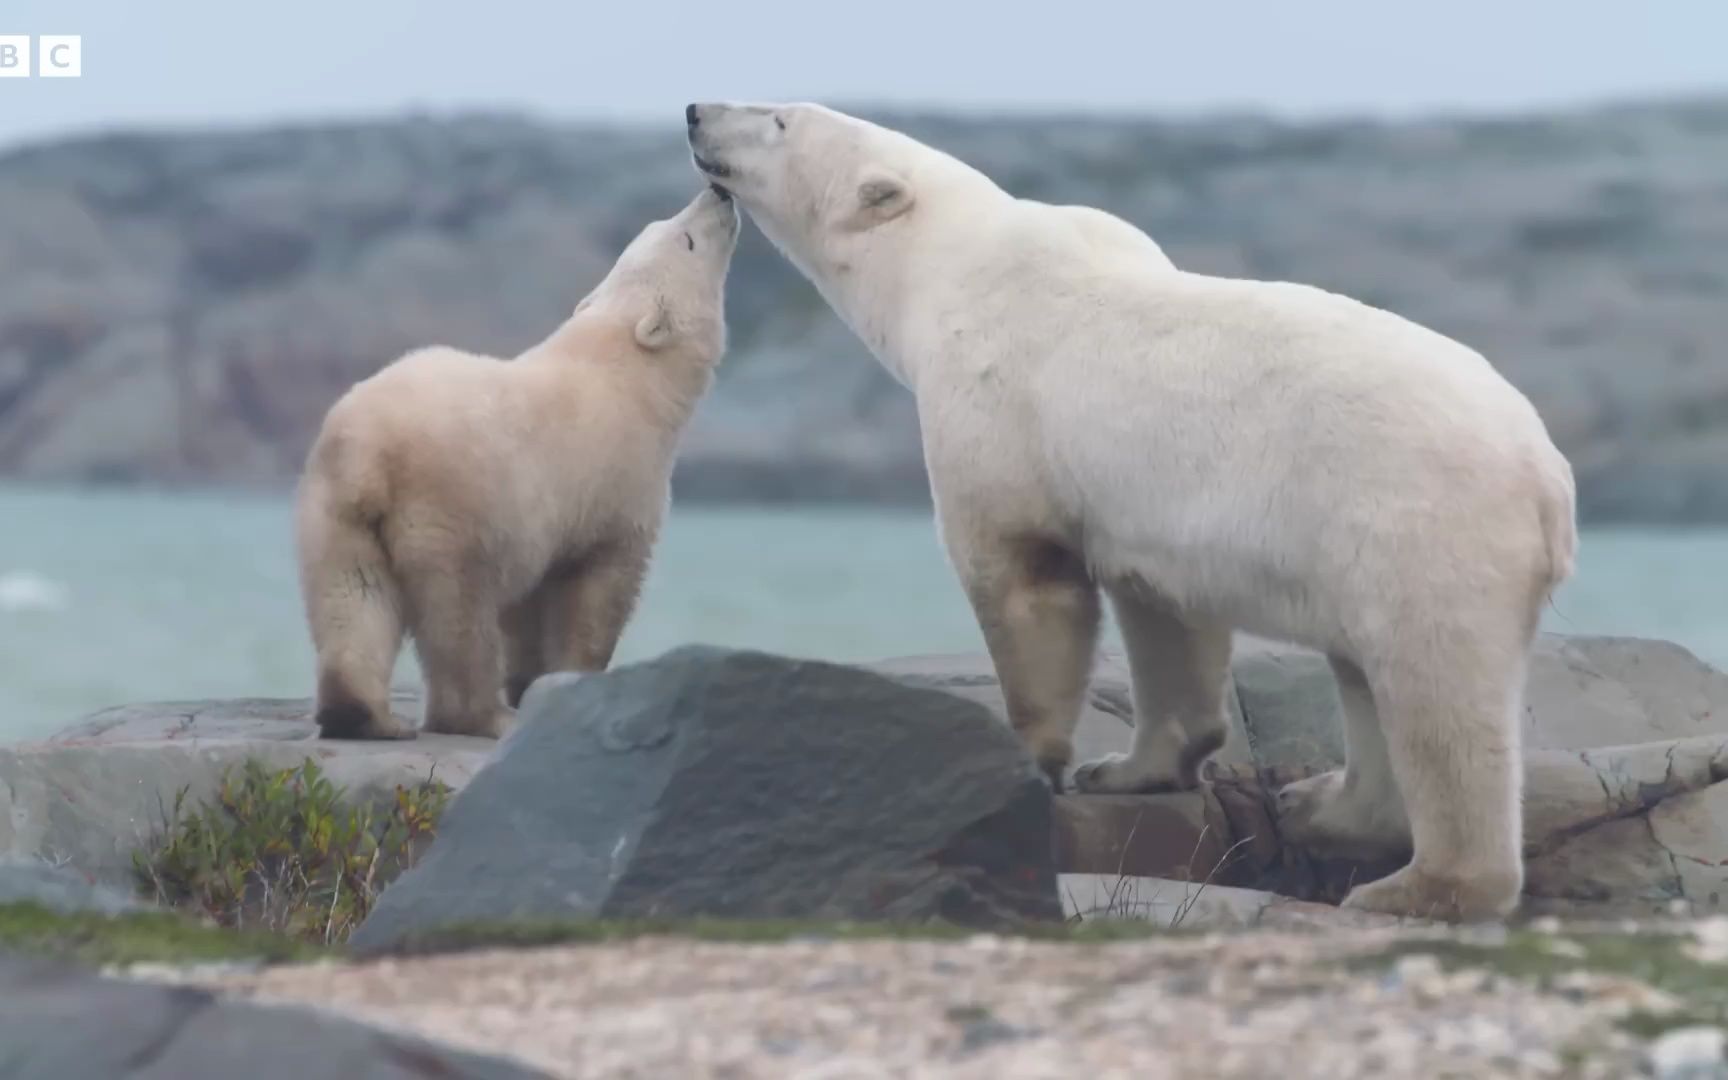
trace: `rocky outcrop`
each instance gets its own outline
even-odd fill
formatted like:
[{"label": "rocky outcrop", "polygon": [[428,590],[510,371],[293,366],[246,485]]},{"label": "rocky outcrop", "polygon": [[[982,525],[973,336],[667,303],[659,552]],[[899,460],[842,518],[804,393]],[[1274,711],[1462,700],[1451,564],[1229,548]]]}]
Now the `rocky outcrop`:
[{"label": "rocky outcrop", "polygon": [[[1728,679],[1677,646],[1658,641],[1545,635],[1538,644],[1529,677],[1526,708],[1528,910],[1610,915],[1728,908]],[[334,743],[317,740],[306,700],[137,705],[98,714],[46,742],[0,749],[0,854],[62,863],[95,882],[123,889],[131,885],[131,854],[159,828],[179,789],[203,799],[216,789],[224,769],[250,756],[284,768],[314,756],[332,780],[359,796],[384,794],[432,775],[460,790],[499,748],[493,741],[425,735],[409,743]],[[1326,663],[1314,654],[1244,638],[1239,644],[1227,697],[1232,731],[1202,791],[1160,796],[1060,796],[1051,805],[1055,869],[1066,874],[1175,879],[1266,891],[1309,901],[1336,901],[1351,881],[1388,869],[1318,861],[1280,838],[1274,793],[1285,782],[1336,765],[1342,758],[1336,695]],[[849,782],[853,756],[836,733],[803,731],[771,683],[749,683],[737,693],[763,702],[756,711],[768,752],[715,742],[740,760],[778,761],[799,745],[829,761],[788,770],[792,794],[768,785],[711,814],[762,812],[752,799],[790,806],[824,775]],[[1003,718],[1002,694],[986,656],[901,657],[870,666],[906,689],[943,691]],[[1133,721],[1126,667],[1121,656],[1105,655],[1097,668],[1076,740],[1079,759],[1127,747]],[[898,698],[864,673],[850,671],[844,684],[882,717],[877,729],[900,732],[901,750],[919,763],[898,790],[941,793],[949,756],[924,724],[897,725]],[[663,852],[683,842],[654,802],[626,827],[624,802],[596,807],[581,784],[569,784],[559,829],[596,821],[651,840]],[[650,756],[638,778],[644,798],[670,798],[688,788],[691,763]],[[847,814],[880,811],[868,823],[886,829],[912,805],[902,795],[857,791]],[[607,709],[589,698],[627,673],[548,685],[590,719]],[[547,756],[593,754],[582,767],[611,758],[559,728]],[[619,703],[659,701],[669,710],[676,680],[659,687],[634,687]],[[635,904],[653,878],[604,884]],[[513,785],[489,798],[512,805],[519,795]],[[404,717],[418,711],[406,694],[397,701]]]},{"label": "rocky outcrop", "polygon": [[332,1014],[299,1007],[274,1007],[223,998],[206,989],[130,981],[100,976],[45,960],[0,956],[0,1078],[11,1080],[202,1080],[340,1077],[355,1080],[535,1080],[546,1075],[503,1058],[448,1048],[418,1037],[373,1029]]},{"label": "rocky outcrop", "polygon": [[[1538,750],[1527,754],[1526,885],[1523,913],[1581,915],[1600,918],[1728,911],[1728,731],[1724,734],[1576,753]],[[1157,877],[1249,888],[1309,901],[1337,902],[1353,884],[1389,873],[1397,863],[1367,864],[1320,859],[1281,838],[1275,795],[1285,783],[1313,774],[1318,767],[1224,766],[1197,792],[1167,795],[1064,798],[1057,801],[1058,863],[1064,870],[1104,875]]]},{"label": "rocky outcrop", "polygon": [[[344,388],[411,346],[434,342],[507,353],[533,342],[593,284],[644,219],[683,205],[694,183],[676,117],[643,130],[547,125],[498,115],[199,134],[122,134],[27,147],[0,154],[0,474],[42,479],[280,484],[294,474],[321,413]],[[1640,104],[1496,119],[1284,123],[1267,119],[971,118],[900,114],[880,117],[979,165],[1018,195],[1105,207],[1149,230],[1184,268],[1315,283],[1406,314],[1479,348],[1531,395],[1576,470],[1586,519],[1728,520],[1728,364],[1728,283],[1719,270],[1728,239],[1728,100]],[[752,229],[740,245],[727,286],[733,347],[685,442],[676,483],[681,497],[925,500],[927,494],[912,403],[814,294]]]},{"label": "rocky outcrop", "polygon": [[[1525,701],[1527,911],[1609,915],[1728,910],[1728,677],[1671,643],[1621,638],[1542,635],[1532,659]],[[1275,796],[1282,784],[1343,763],[1339,704],[1328,663],[1318,654],[1246,638],[1239,640],[1227,697],[1231,734],[1203,791],[1175,795],[1063,797],[1056,801],[1058,864],[1065,872],[1202,881],[1269,891],[1306,900],[1337,901],[1352,883],[1394,869],[1317,860],[1280,838]],[[1126,666],[1120,657],[1105,656],[1097,667],[1076,740],[1078,759],[1128,747],[1132,717]],[[1006,717],[999,687],[985,656],[907,658],[882,662],[877,669],[965,695]]]},{"label": "rocky outcrop", "polygon": [[[74,867],[94,881],[122,890],[133,886],[133,854],[163,830],[178,793],[195,802],[210,799],[227,770],[250,758],[281,768],[294,767],[310,757],[318,761],[326,776],[355,799],[390,797],[397,785],[410,787],[433,776],[454,788],[462,786],[497,746],[492,740],[450,735],[423,735],[410,742],[330,742],[317,739],[309,700],[262,700],[175,702],[128,706],[102,711],[43,742],[0,747],[0,804],[11,812],[0,815],[0,854],[43,859]],[[412,697],[398,696],[396,705],[405,717],[417,713]]]},{"label": "rocky outcrop", "polygon": [[843,919],[996,925],[1060,917],[1051,839],[1050,790],[1017,737],[979,705],[846,666],[689,646],[601,676],[555,675],[534,684],[498,756],[455,798],[422,860],[387,888],[351,941],[369,951],[464,922],[567,917]]},{"label": "rocky outcrop", "polygon": [[[1618,637],[1541,634],[1536,642],[1526,686],[1524,743],[1530,749],[1569,751],[1728,733],[1728,677],[1673,642]],[[1328,661],[1317,653],[1242,635],[1237,636],[1226,700],[1231,738],[1214,760],[1221,764],[1267,767],[1331,767],[1343,760],[1342,717]],[[1108,652],[1099,658],[1076,736],[1076,760],[1127,748],[1132,726],[1130,680],[1124,656]],[[870,666],[903,680],[968,696],[1007,719],[1000,688],[988,658],[978,653],[888,659]]]}]

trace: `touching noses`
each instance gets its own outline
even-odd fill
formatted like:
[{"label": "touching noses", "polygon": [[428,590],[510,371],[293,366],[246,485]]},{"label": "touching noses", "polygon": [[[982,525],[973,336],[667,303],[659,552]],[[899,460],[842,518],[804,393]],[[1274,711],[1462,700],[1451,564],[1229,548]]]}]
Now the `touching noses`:
[{"label": "touching noses", "polygon": [[687,104],[685,111],[686,122],[688,129],[693,130],[699,126],[700,120],[698,112],[698,108],[696,104]]}]

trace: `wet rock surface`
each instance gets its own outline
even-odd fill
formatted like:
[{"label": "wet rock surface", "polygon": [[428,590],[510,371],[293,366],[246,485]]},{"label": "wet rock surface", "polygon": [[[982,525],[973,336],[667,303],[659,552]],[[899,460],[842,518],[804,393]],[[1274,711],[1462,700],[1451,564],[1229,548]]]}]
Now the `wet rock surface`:
[{"label": "wet rock surface", "polygon": [[345,1078],[359,1080],[534,1080],[547,1074],[492,1054],[453,1049],[420,1037],[383,1032],[335,1015],[301,1008],[268,1007],[218,995],[203,988],[108,978],[51,961],[0,956],[0,1080],[195,1080]]}]

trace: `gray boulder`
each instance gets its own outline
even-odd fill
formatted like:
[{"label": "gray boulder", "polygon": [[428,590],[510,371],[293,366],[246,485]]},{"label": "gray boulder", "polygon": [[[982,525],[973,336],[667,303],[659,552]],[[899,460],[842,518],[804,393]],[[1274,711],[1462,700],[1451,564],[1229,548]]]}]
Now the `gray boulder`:
[{"label": "gray boulder", "polygon": [[1017,738],[978,704],[846,666],[689,646],[604,675],[547,677],[530,689],[518,723],[494,759],[453,801],[425,858],[386,890],[351,942],[362,950],[380,949],[441,925],[535,916],[794,917],[951,921],[976,925],[1061,917],[1053,858],[1050,790]]},{"label": "gray boulder", "polygon": [[539,1080],[544,1074],[509,1061],[439,1046],[426,1040],[372,1029],[339,1017],[293,1008],[263,1006],[219,997],[206,990],[107,978],[49,961],[0,955],[0,1080],[210,1080],[336,1077],[352,1080]]}]

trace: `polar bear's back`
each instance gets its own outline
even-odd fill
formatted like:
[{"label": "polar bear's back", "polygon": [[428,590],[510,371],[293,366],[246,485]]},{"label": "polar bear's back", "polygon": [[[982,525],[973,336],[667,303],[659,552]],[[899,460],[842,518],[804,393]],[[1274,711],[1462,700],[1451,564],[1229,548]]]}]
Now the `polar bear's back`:
[{"label": "polar bear's back", "polygon": [[532,388],[522,385],[528,372],[514,369],[512,362],[443,346],[414,350],[355,385],[331,407],[309,458],[308,472],[321,474],[344,499],[402,515],[421,505],[436,505],[480,521],[507,519],[544,499],[541,461],[558,447],[546,447],[540,435],[547,425]]},{"label": "polar bear's back", "polygon": [[[1139,280],[1120,282],[1115,293],[1048,291],[1046,304],[1117,315],[1111,319],[1044,314],[1070,324],[1041,356],[1024,356],[1029,406],[1060,489],[1056,499],[1082,523],[1095,563],[1167,567],[1168,579],[1197,603],[1226,608],[1275,637],[1313,619],[1275,617],[1281,581],[1330,582],[1368,571],[1356,552],[1425,549],[1437,558],[1467,561],[1487,543],[1524,548],[1534,560],[1571,543],[1546,539],[1543,518],[1571,515],[1571,476],[1532,405],[1476,351],[1392,314],[1307,286],[1178,274],[1154,288]],[[1308,601],[1291,596],[1292,614]]]},{"label": "polar bear's back", "polygon": [[515,394],[504,376],[504,360],[441,346],[413,350],[354,386],[331,408],[324,423],[324,438],[339,439],[348,455],[387,467],[394,476],[461,465],[484,466],[501,450],[498,436],[521,423]]},{"label": "polar bear's back", "polygon": [[1173,264],[1161,247],[1149,236],[1127,221],[1100,209],[1082,205],[1056,205],[1021,199],[1020,204],[1074,231],[1093,254],[1100,258],[1123,257],[1170,269]]}]

